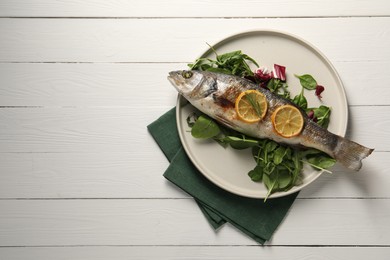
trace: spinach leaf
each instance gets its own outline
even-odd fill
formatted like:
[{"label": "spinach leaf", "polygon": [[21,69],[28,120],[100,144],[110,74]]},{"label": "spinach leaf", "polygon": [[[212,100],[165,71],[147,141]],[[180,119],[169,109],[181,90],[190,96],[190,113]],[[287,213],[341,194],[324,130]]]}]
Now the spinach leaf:
[{"label": "spinach leaf", "polygon": [[205,69],[204,70],[212,72],[221,73],[225,74],[232,75],[232,72],[226,69],[221,68],[217,67],[209,67]]},{"label": "spinach leaf", "polygon": [[336,163],[336,160],[328,155],[324,153],[320,153],[322,154],[318,155],[307,158],[307,162],[312,166],[318,169],[322,169],[321,170],[330,168],[331,167]]},{"label": "spinach leaf", "polygon": [[317,155],[321,153],[322,152],[318,150],[313,148],[307,148],[309,149],[301,150],[299,153],[299,154],[301,158],[308,157],[315,155]]},{"label": "spinach leaf", "polygon": [[289,150],[290,149],[282,146],[280,146],[275,150],[273,158],[273,161],[275,165],[279,165],[281,163],[288,152]]},{"label": "spinach leaf", "polygon": [[303,166],[303,165],[300,154],[298,151],[295,151],[295,152],[292,157],[292,161],[293,165],[292,169],[292,182],[295,186],[296,184],[299,176],[302,170]]},{"label": "spinach leaf", "polygon": [[248,172],[248,176],[250,177],[252,181],[257,182],[261,182],[263,177],[263,169],[262,165],[256,165],[254,169]]},{"label": "spinach leaf", "polygon": [[317,84],[316,80],[310,75],[309,74],[305,74],[303,75],[294,75],[300,80],[300,84],[301,84],[303,88],[310,90],[314,90],[316,88]]},{"label": "spinach leaf", "polygon": [[214,53],[216,57],[214,60],[207,58],[201,58],[197,59],[194,63],[188,65],[189,68],[193,70],[198,70],[209,71],[227,74],[234,75],[242,77],[253,76],[254,74],[247,62],[250,62],[257,66],[258,66],[255,60],[246,54],[245,54],[240,50],[230,52],[218,55],[216,51],[210,46],[211,49]]},{"label": "spinach leaf", "polygon": [[292,181],[292,175],[288,172],[290,171],[286,170],[279,169],[278,174],[278,189],[281,190],[285,190],[289,188]]},{"label": "spinach leaf", "polygon": [[252,139],[245,137],[245,135],[241,135],[241,137],[233,136],[227,136],[222,138],[222,142],[223,142],[230,145],[232,148],[240,150],[249,148],[257,145],[258,144],[258,140]]},{"label": "spinach leaf", "polygon": [[292,102],[293,102],[304,110],[306,110],[308,106],[308,104],[307,100],[304,95],[304,89],[303,87],[299,95],[297,95],[293,98]]},{"label": "spinach leaf", "polygon": [[208,117],[204,115],[200,115],[193,125],[191,132],[192,136],[196,138],[200,138],[204,139],[211,138],[216,136],[220,133],[220,129],[218,125],[215,121]]},{"label": "spinach leaf", "polygon": [[193,63],[188,65],[189,68],[192,69],[197,70],[195,69],[202,70],[206,70],[211,67],[217,62],[211,59],[205,58],[199,58]]},{"label": "spinach leaf", "polygon": [[271,78],[268,82],[266,86],[266,88],[278,95],[289,100],[290,100],[290,92],[289,92],[287,83],[275,78]]},{"label": "spinach leaf", "polygon": [[330,107],[329,107],[322,105],[320,107],[316,108],[313,109],[315,118],[317,118],[317,124],[318,124],[326,129],[327,128],[329,124],[331,111]]},{"label": "spinach leaf", "polygon": [[268,192],[264,200],[265,202],[269,196],[277,190],[277,178],[274,177],[276,176],[270,175],[272,176],[264,174],[263,177],[263,182],[267,188],[268,190]]}]

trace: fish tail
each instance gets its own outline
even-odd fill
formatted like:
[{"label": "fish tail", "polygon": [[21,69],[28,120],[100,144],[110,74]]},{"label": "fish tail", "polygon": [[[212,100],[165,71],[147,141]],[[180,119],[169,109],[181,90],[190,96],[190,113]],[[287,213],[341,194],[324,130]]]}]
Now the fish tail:
[{"label": "fish tail", "polygon": [[340,136],[336,147],[334,151],[334,156],[336,160],[348,168],[357,171],[363,166],[361,161],[372,153],[374,149],[367,148],[355,142],[348,140]]}]

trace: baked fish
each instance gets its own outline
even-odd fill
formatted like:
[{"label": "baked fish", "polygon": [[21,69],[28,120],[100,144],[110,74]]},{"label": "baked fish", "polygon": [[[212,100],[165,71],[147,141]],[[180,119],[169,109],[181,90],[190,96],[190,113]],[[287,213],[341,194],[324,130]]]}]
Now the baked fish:
[{"label": "baked fish", "polygon": [[[206,71],[186,70],[179,71],[173,71],[169,73],[168,79],[181,95],[191,103],[197,109],[226,126],[249,136],[257,138],[267,138],[280,143],[317,149],[324,152],[332,157],[347,168],[358,171],[362,166],[362,160],[372,153],[373,149],[368,148],[345,138],[332,133],[320,126],[308,117],[305,112],[292,102],[266,89],[261,87],[246,79],[240,77]],[[241,119],[237,111],[236,102],[238,97],[248,90],[256,90],[266,99],[266,111],[263,111],[263,117],[259,120],[255,122],[248,122]],[[301,127],[297,133],[288,136],[282,135],[277,131],[275,131],[275,116],[281,107],[296,108],[302,121]]]}]

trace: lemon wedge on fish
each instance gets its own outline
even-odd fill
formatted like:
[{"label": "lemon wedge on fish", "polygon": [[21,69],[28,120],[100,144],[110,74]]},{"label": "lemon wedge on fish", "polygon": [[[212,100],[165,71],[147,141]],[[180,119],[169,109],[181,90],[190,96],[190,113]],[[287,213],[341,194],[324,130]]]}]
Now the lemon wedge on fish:
[{"label": "lemon wedge on fish", "polygon": [[265,117],[267,110],[267,102],[266,98],[264,94],[256,90],[248,90],[241,93],[240,94],[235,101],[235,110],[239,119],[245,122],[250,123],[254,123],[259,121]]},{"label": "lemon wedge on fish", "polygon": [[303,128],[304,123],[304,119],[300,110],[292,105],[284,105],[277,108],[273,113],[271,118],[275,131],[280,135],[287,138],[299,135]]}]

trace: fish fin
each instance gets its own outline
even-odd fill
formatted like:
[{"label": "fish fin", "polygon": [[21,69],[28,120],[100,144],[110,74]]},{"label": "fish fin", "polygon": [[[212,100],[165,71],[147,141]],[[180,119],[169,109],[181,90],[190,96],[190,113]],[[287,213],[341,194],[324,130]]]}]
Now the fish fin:
[{"label": "fish fin", "polygon": [[357,143],[347,139],[339,137],[338,143],[334,153],[334,156],[336,160],[348,168],[357,171],[362,167],[362,160],[371,154],[375,150],[363,146]]}]

